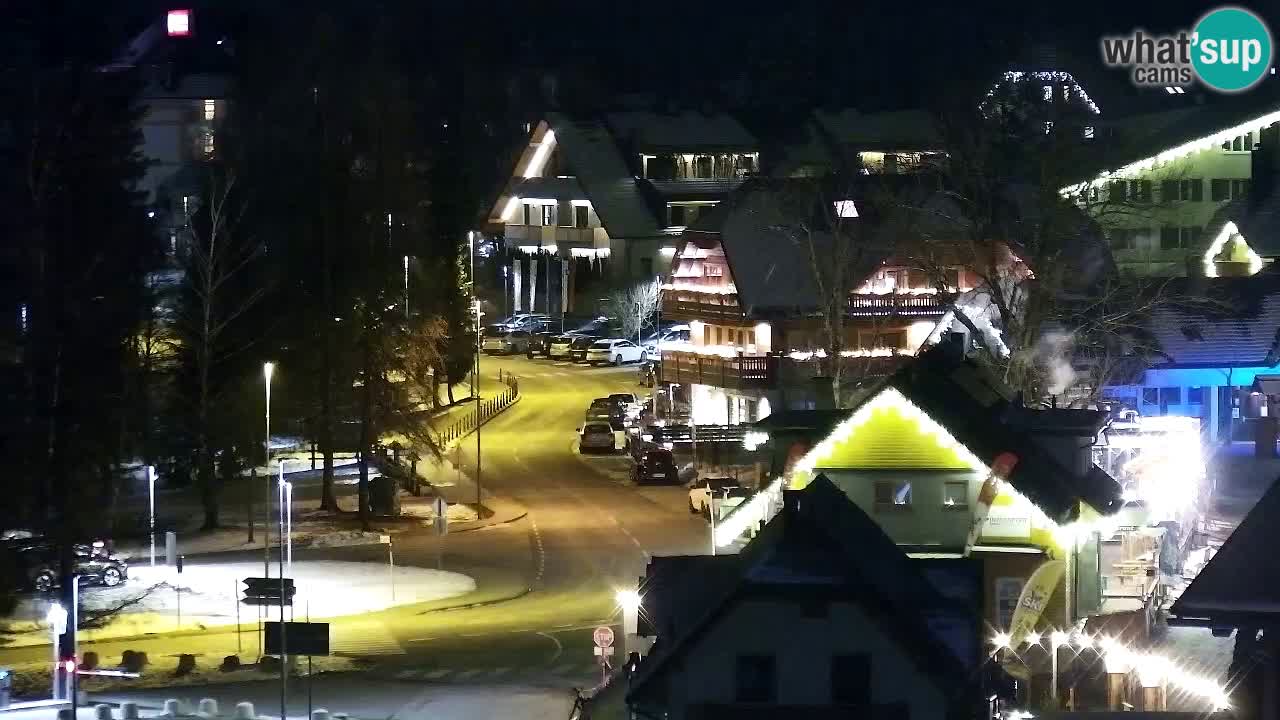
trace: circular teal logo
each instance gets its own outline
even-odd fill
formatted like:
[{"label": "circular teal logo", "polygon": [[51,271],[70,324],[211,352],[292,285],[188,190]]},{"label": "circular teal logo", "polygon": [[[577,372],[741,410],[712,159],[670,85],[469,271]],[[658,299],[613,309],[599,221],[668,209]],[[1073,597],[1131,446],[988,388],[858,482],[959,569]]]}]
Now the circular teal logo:
[{"label": "circular teal logo", "polygon": [[1273,47],[1271,35],[1265,23],[1251,11],[1236,7],[1224,7],[1212,11],[1201,18],[1194,28],[1191,55],[1192,64],[1201,80],[1210,88],[1223,92],[1240,92],[1258,83],[1270,70],[1273,57]]}]

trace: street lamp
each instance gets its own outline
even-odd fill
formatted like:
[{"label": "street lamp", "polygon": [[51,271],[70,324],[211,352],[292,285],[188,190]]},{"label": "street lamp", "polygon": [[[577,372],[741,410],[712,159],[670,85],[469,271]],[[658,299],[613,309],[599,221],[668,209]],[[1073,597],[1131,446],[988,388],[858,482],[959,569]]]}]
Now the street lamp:
[{"label": "street lamp", "polygon": [[474,231],[468,231],[468,243],[470,254],[470,288],[475,317],[476,350],[472,375],[472,392],[475,402],[476,422],[475,426],[476,444],[476,510],[480,513],[481,499],[481,474],[482,470],[481,453],[481,401],[479,393],[479,383],[480,355],[482,351],[481,328],[481,316],[480,303],[476,297],[475,278],[475,255],[476,235]]},{"label": "street lamp", "polygon": [[155,492],[156,472],[154,466],[150,465],[147,468],[148,473],[149,495],[149,527],[150,549],[150,566],[155,567]]},{"label": "street lamp", "polygon": [[263,473],[267,483],[266,504],[267,520],[264,524],[264,577],[269,577],[270,553],[270,533],[269,510],[271,490],[269,469],[271,389],[271,384],[275,365],[271,362],[264,362],[263,367],[263,372],[265,387],[265,423],[264,466],[267,470]]}]

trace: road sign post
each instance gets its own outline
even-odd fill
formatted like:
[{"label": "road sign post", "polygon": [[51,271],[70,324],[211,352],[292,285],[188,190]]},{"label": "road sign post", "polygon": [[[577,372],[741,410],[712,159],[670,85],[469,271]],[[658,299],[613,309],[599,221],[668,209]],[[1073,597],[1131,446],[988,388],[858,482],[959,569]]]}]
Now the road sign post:
[{"label": "road sign post", "polygon": [[389,580],[391,597],[392,604],[395,600],[394,558],[393,551],[393,543],[391,534],[382,534],[379,539],[380,543],[388,545]]},{"label": "road sign post", "polygon": [[594,653],[600,660],[602,675],[602,682],[607,682],[610,665],[608,658],[612,656],[614,652],[613,644],[615,639],[613,630],[607,626],[599,626],[593,630]]},{"label": "road sign post", "polygon": [[434,510],[435,514],[433,522],[435,533],[439,537],[436,545],[437,555],[437,569],[443,570],[443,555],[445,538],[448,533],[447,503],[443,498],[438,496],[434,502]]}]

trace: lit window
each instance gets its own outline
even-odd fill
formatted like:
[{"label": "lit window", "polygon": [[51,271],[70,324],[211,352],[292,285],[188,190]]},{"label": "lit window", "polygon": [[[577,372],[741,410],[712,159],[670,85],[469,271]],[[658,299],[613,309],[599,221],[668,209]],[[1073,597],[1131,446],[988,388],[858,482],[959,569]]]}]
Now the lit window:
[{"label": "lit window", "polygon": [[1053,87],[1050,85],[1043,85],[1043,99],[1047,102],[1052,101],[1053,97]]},{"label": "lit window", "polygon": [[203,101],[203,120],[210,121],[215,118],[216,108],[216,102],[212,99],[207,99]]},{"label": "lit window", "polygon": [[1053,127],[1053,121],[1044,121],[1044,132],[1046,135],[1050,133]]},{"label": "lit window", "polygon": [[203,134],[202,143],[202,148],[205,155],[210,156],[214,154],[215,148],[215,139],[213,131],[207,131]]},{"label": "lit window", "polygon": [[191,11],[188,9],[178,9],[167,12],[166,21],[167,34],[172,37],[184,37],[190,35],[190,21]]},{"label": "lit window", "polygon": [[943,505],[949,508],[968,508],[968,484],[964,481],[948,481],[944,483],[944,488]]},{"label": "lit window", "polygon": [[854,201],[846,199],[838,201],[833,203],[836,215],[842,218],[855,218],[859,217]]},{"label": "lit window", "polygon": [[911,483],[907,481],[897,481],[881,480],[874,483],[874,501],[877,509],[900,508],[909,508],[911,504]]},{"label": "lit window", "polygon": [[1086,139],[1093,139],[1095,134],[1095,130],[1094,126],[1085,126],[1083,130],[1083,137]]}]

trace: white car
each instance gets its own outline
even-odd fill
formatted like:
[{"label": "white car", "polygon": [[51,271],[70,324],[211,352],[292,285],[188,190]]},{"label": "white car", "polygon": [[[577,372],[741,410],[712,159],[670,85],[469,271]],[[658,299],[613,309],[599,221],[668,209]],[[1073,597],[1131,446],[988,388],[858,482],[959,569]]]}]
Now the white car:
[{"label": "white car", "polygon": [[615,365],[619,365],[625,362],[644,362],[648,356],[647,351],[629,339],[600,339],[587,348],[585,361],[590,364],[611,363]]},{"label": "white car", "polygon": [[591,452],[603,452],[614,453],[619,447],[615,433],[608,422],[598,421],[592,421],[584,424],[579,430],[579,453],[584,454]]},{"label": "white car", "polygon": [[752,493],[732,478],[701,478],[688,482],[689,508],[691,513],[701,513],[708,517],[713,506],[716,510],[717,518],[723,518],[733,508],[741,504]]}]

